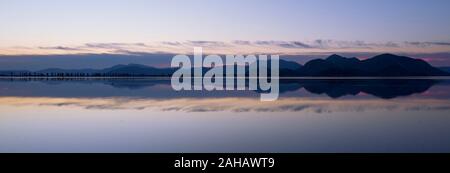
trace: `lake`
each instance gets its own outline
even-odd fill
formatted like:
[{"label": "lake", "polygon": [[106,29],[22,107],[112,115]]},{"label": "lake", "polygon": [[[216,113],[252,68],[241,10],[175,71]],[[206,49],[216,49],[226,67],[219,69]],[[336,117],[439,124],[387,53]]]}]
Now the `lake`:
[{"label": "lake", "polygon": [[445,78],[387,79],[370,79],[358,78],[352,79],[314,78],[280,79],[280,98],[275,102],[260,102],[260,91],[173,91],[169,78],[0,78],[0,152],[180,152],[332,152],[450,152],[450,80]]}]

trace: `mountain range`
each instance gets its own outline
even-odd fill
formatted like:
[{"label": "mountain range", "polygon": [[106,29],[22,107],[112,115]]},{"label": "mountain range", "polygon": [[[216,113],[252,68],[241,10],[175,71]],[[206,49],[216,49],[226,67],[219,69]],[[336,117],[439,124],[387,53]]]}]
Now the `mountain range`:
[{"label": "mountain range", "polygon": [[[411,76],[450,76],[449,68],[444,68],[440,69],[432,66],[424,60],[390,54],[382,54],[368,59],[362,60],[355,58],[349,58],[334,54],[325,59],[316,59],[309,61],[303,65],[297,63],[292,61],[288,61],[280,59],[280,76],[285,77],[300,77],[304,76],[317,77],[353,77],[366,76],[370,77]],[[109,68],[101,69],[67,69],[51,68],[33,72],[25,70],[5,71],[0,71],[0,76],[170,76],[178,69],[174,68],[159,68],[136,64],[130,64],[126,65],[117,65]],[[205,68],[205,72],[209,68]]]},{"label": "mountain range", "polygon": [[302,67],[296,70],[296,76],[445,76],[450,74],[432,66],[423,60],[403,56],[399,56],[392,54],[382,54],[368,59],[362,60],[355,58],[347,58],[334,54],[325,59],[316,59],[308,62]]}]

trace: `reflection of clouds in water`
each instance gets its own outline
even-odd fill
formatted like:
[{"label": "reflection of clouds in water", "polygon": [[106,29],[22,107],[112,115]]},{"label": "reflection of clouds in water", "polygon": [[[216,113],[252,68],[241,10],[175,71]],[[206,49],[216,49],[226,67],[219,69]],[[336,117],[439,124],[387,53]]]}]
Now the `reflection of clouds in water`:
[{"label": "reflection of clouds in water", "polygon": [[430,99],[413,99],[406,101],[368,99],[364,100],[333,100],[317,98],[285,98],[272,102],[262,102],[257,99],[247,98],[225,98],[191,99],[187,98],[181,99],[143,99],[121,98],[101,98],[93,99],[77,98],[17,97],[2,97],[0,100],[0,105],[23,106],[47,106],[70,107],[81,107],[87,109],[97,110],[108,109],[132,109],[139,110],[148,109],[158,111],[202,112],[213,112],[226,111],[239,113],[240,112],[311,112],[320,113],[343,112],[360,112],[378,110],[385,110],[389,111],[402,110],[410,111],[431,110],[450,110],[450,103],[448,100]]}]

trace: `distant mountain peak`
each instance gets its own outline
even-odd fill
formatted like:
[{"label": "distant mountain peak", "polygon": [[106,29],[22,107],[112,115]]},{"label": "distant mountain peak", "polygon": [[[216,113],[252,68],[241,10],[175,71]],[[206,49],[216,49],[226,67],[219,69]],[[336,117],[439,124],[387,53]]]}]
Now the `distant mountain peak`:
[{"label": "distant mountain peak", "polygon": [[378,57],[399,57],[399,55],[397,55],[389,53],[385,53],[378,55],[373,58]]},{"label": "distant mountain peak", "polygon": [[335,54],[332,55],[327,58],[326,57],[326,61],[334,63],[339,63],[354,62],[359,62],[359,59],[355,58],[356,57],[349,58],[345,57]]},{"label": "distant mountain peak", "polygon": [[348,59],[345,57],[341,56],[337,54],[333,54],[331,55],[326,59]]},{"label": "distant mountain peak", "polygon": [[144,67],[150,67],[142,64],[129,63],[131,64],[125,65],[127,66],[131,66]]},{"label": "distant mountain peak", "polygon": [[401,60],[418,60],[420,59],[416,59],[404,56],[394,55],[396,54],[384,53],[386,54],[382,54],[375,56],[372,58],[370,59],[380,59],[392,61]]}]

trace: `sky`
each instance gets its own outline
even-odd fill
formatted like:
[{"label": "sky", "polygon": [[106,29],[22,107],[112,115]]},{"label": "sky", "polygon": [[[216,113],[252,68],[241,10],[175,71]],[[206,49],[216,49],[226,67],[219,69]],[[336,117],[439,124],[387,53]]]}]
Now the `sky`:
[{"label": "sky", "polygon": [[340,53],[378,53],[387,52],[396,53],[431,54],[425,58],[433,58],[432,54],[450,53],[450,1],[446,0],[287,0],[138,0],[43,0],[36,1],[24,0],[0,0],[0,55],[28,55],[102,53],[122,54],[130,52],[163,53],[184,53],[192,51],[195,46],[202,46],[206,52],[215,53],[272,53],[298,55]]}]

